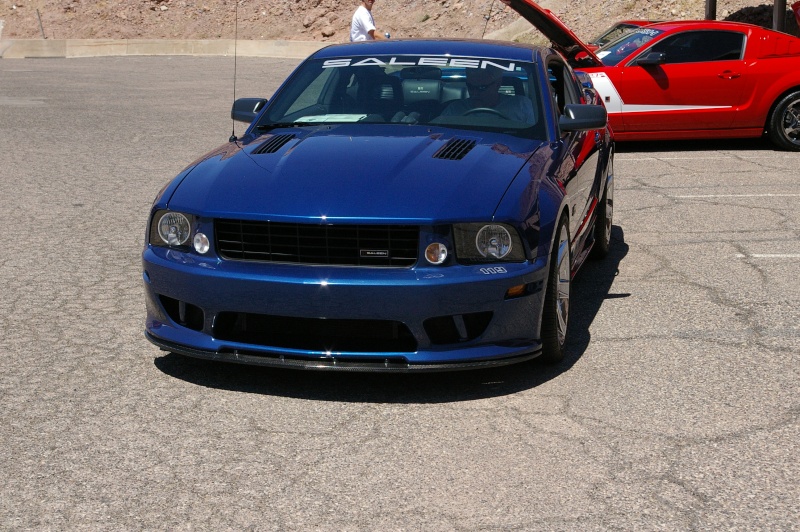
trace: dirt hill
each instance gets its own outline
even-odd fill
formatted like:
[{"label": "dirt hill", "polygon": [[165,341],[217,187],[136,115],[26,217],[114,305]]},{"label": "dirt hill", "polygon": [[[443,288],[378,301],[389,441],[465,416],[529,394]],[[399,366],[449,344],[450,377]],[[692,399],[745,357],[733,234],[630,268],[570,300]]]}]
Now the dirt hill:
[{"label": "dirt hill", "polygon": [[[126,39],[213,39],[224,38],[342,42],[348,39],[349,22],[359,0],[1,0],[0,19],[5,21],[2,38],[88,39],[93,38]],[[538,41],[538,37],[531,37],[530,26],[499,0],[376,0],[372,11],[380,31],[389,31],[393,37],[481,37],[485,35],[517,40]],[[582,38],[589,39],[614,21],[627,18],[658,20],[673,19],[700,19],[705,16],[704,0],[541,0],[540,4],[555,13]],[[717,0],[717,17],[752,21],[771,28],[772,5],[740,0]],[[797,34],[797,25],[788,11],[787,31]]]}]

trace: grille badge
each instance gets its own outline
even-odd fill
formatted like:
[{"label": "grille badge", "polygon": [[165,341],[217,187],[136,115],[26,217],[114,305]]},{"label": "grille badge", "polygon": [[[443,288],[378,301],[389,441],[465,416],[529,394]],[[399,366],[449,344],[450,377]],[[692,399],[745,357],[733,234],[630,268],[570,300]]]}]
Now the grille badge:
[{"label": "grille badge", "polygon": [[359,252],[361,258],[390,258],[389,250],[360,249]]}]

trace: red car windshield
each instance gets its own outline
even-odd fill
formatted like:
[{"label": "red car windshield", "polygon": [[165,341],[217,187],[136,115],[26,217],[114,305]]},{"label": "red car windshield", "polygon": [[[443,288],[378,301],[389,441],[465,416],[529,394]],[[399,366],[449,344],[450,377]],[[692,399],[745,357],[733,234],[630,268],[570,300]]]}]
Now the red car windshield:
[{"label": "red car windshield", "polygon": [[643,27],[627,33],[621,38],[604,46],[595,52],[595,53],[605,66],[614,66],[641,49],[648,43],[664,31],[660,30]]},{"label": "red car windshield", "polygon": [[630,30],[646,25],[646,23],[638,24],[622,22],[618,22],[590,41],[588,42],[600,47],[612,41],[616,40],[621,36],[625,34]]}]

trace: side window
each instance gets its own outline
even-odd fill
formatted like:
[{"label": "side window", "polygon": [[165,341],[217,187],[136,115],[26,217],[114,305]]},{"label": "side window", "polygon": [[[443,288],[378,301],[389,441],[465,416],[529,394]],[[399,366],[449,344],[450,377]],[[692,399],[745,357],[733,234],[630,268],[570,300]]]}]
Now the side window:
[{"label": "side window", "polygon": [[580,96],[576,86],[576,82],[571,73],[564,64],[557,61],[551,61],[548,66],[548,70],[552,95],[559,114],[563,114],[565,105],[580,102]]},{"label": "side window", "polygon": [[666,64],[690,63],[695,62],[705,62],[741,59],[744,46],[745,37],[742,33],[727,31],[689,31],[665,38],[643,53],[659,52],[665,54]]}]

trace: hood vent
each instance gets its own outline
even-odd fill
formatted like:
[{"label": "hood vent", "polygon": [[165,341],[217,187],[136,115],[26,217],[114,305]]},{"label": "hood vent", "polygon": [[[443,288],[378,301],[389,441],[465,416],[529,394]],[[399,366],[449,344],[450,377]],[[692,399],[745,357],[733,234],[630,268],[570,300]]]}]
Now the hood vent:
[{"label": "hood vent", "polygon": [[275,135],[273,136],[263,144],[254,150],[253,153],[257,155],[275,153],[291,140],[295,138],[295,134],[284,134],[282,135]]},{"label": "hood vent", "polygon": [[434,154],[432,158],[451,160],[462,160],[476,145],[478,141],[463,139],[451,139]]}]

